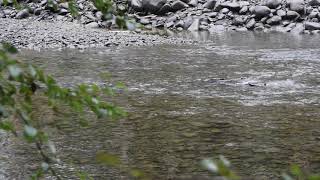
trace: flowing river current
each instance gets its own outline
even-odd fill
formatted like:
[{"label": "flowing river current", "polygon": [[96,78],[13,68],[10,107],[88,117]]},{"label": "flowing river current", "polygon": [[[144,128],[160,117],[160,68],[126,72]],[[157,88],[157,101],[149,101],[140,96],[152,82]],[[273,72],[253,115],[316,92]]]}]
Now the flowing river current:
[{"label": "flowing river current", "polygon": [[[98,75],[107,72],[112,74],[112,82],[121,81],[127,85],[128,90],[115,97],[114,101],[127,110],[128,116],[117,121],[105,120],[91,122],[89,127],[81,128],[76,124],[73,116],[67,118],[59,117],[53,118],[44,110],[40,117],[44,119],[56,119],[45,124],[57,145],[58,155],[62,162],[57,167],[66,179],[73,179],[76,171],[86,171],[96,179],[130,179],[125,169],[132,168],[140,169],[151,179],[204,179],[211,175],[200,166],[200,161],[205,158],[223,155],[232,162],[232,169],[244,179],[279,179],[282,172],[287,172],[291,164],[297,164],[311,172],[319,172],[320,166],[320,35],[297,35],[276,33],[228,32],[225,33],[209,35],[205,33],[193,35],[200,43],[189,45],[164,45],[148,47],[133,47],[106,49],[47,51],[38,52],[25,50],[20,54],[23,58],[42,67],[58,79],[62,85],[69,86],[84,82],[104,83]],[[36,153],[28,153],[28,146],[2,140],[4,149],[0,151],[0,179],[25,179],[28,170],[36,168],[31,165],[39,159]],[[108,167],[96,163],[95,156],[100,150],[119,155],[122,164],[120,168]]]}]

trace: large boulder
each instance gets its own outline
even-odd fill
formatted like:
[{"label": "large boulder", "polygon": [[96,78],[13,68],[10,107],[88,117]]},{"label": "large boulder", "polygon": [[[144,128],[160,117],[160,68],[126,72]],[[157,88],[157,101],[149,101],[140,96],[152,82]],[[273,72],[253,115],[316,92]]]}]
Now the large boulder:
[{"label": "large boulder", "polygon": [[15,18],[17,19],[21,19],[29,17],[30,13],[29,15],[29,10],[28,9],[24,9],[20,11],[16,14]]},{"label": "large boulder", "polygon": [[298,12],[294,11],[287,11],[285,18],[285,19],[292,20],[297,20],[300,16],[300,14]]},{"label": "large boulder", "polygon": [[213,9],[215,6],[217,2],[217,0],[209,0],[204,4],[204,8]]},{"label": "large boulder", "polygon": [[320,30],[320,23],[314,22],[305,22],[305,29],[308,30]]},{"label": "large boulder", "polygon": [[305,12],[305,7],[304,0],[291,0],[288,2],[289,8],[290,10],[295,11],[301,14],[304,14]]},{"label": "large boulder", "polygon": [[274,15],[276,16],[273,16],[269,19],[267,20],[267,24],[271,25],[275,25],[280,24],[280,23],[282,19],[280,16]]},{"label": "large boulder", "polygon": [[226,3],[222,3],[221,6],[224,8],[228,8],[230,10],[235,12],[239,12],[239,11],[241,8],[240,4],[237,2],[230,2]]},{"label": "large boulder", "polygon": [[142,0],[130,0],[129,3],[130,6],[136,11],[143,11]]},{"label": "large boulder", "polygon": [[320,0],[311,0],[309,3],[310,6],[320,6]]},{"label": "large boulder", "polygon": [[188,6],[189,8],[188,4],[185,3],[179,0],[175,1],[172,5],[172,10],[175,11],[176,11],[187,8]]},{"label": "large boulder", "polygon": [[142,0],[142,5],[144,10],[151,13],[155,13],[161,9],[163,5],[164,6],[166,4],[167,0]]},{"label": "large boulder", "polygon": [[269,8],[266,6],[255,6],[254,9],[254,15],[255,13],[256,17],[261,18],[266,16],[270,14],[271,11],[270,8]]},{"label": "large boulder", "polygon": [[272,9],[274,9],[278,7],[281,3],[281,0],[264,0],[262,3],[262,5],[264,5]]},{"label": "large boulder", "polygon": [[198,19],[194,19],[192,23],[188,29],[188,31],[198,31],[199,30],[200,20]]}]

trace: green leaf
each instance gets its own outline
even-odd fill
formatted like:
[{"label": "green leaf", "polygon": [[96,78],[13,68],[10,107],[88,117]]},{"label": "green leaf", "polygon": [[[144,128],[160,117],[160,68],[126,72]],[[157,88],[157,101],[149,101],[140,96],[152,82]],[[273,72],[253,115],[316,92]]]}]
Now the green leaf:
[{"label": "green leaf", "polygon": [[7,131],[10,131],[15,134],[16,133],[14,124],[12,123],[14,122],[8,121],[1,121],[0,124],[0,129]]},{"label": "green leaf", "polygon": [[292,165],[290,171],[291,169],[291,173],[296,176],[299,177],[303,175],[303,174],[299,166],[297,165]]},{"label": "green leaf", "polygon": [[99,152],[98,154],[97,152],[96,158],[97,162],[107,165],[113,166],[117,166],[120,165],[120,160],[117,156],[113,155],[103,152]]},{"label": "green leaf", "polygon": [[[2,42],[2,46],[3,48],[6,52],[14,54],[18,52],[18,50],[11,44],[7,42]],[[6,0],[3,2],[7,2],[7,0]]]},{"label": "green leaf", "polygon": [[70,12],[73,17],[77,17],[79,15],[79,11],[77,6],[74,0],[72,0],[68,2],[68,8]]}]

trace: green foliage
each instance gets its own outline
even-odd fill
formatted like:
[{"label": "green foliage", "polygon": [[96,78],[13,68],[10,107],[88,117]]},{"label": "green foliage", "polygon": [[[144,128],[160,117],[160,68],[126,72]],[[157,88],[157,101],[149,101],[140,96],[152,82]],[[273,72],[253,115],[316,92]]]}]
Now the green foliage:
[{"label": "green foliage", "polygon": [[201,162],[202,166],[211,172],[217,175],[222,176],[226,178],[232,180],[236,180],[240,178],[232,171],[230,169],[231,164],[230,163],[224,156],[219,156],[219,160],[205,159]]},{"label": "green foliage", "polygon": [[68,8],[70,12],[73,17],[77,17],[79,15],[79,11],[75,1],[74,0],[70,0],[69,2],[68,0]]},{"label": "green foliage", "polygon": [[[206,159],[202,160],[201,165],[210,172],[223,177],[230,180],[242,179],[234,173],[230,168],[231,164],[224,156],[219,156],[219,160]],[[304,173],[300,168],[298,165],[292,165],[290,169],[290,175],[286,173],[282,173],[282,179],[285,180],[320,180],[320,175]]]},{"label": "green foliage", "polygon": [[[2,43],[0,50],[0,129],[11,132],[15,135],[22,134],[25,140],[31,143],[35,143],[38,150],[43,159],[43,163],[41,164],[41,168],[32,175],[31,179],[39,179],[45,173],[49,171],[59,179],[59,177],[50,165],[51,163],[56,161],[54,154],[56,154],[56,149],[52,141],[49,140],[47,133],[36,126],[37,122],[32,117],[32,112],[35,111],[34,101],[35,97],[45,97],[48,103],[48,107],[55,111],[58,105],[66,105],[70,107],[72,111],[76,111],[79,115],[91,112],[95,114],[98,118],[103,118],[108,117],[112,119],[125,115],[125,112],[120,108],[108,102],[101,100],[106,91],[109,93],[114,91],[108,87],[100,87],[94,84],[81,84],[73,88],[65,88],[60,86],[52,76],[46,74],[40,69],[31,65],[24,64],[10,57],[10,54],[18,53],[17,49],[8,43]],[[119,163],[119,160],[114,157],[103,154],[97,158],[104,162],[108,162],[111,164]],[[89,123],[85,122],[82,116],[80,121],[82,125]],[[21,133],[18,133],[15,125],[19,125]],[[118,87],[124,87],[123,84],[119,84]],[[49,154],[54,155],[49,157]]]}]

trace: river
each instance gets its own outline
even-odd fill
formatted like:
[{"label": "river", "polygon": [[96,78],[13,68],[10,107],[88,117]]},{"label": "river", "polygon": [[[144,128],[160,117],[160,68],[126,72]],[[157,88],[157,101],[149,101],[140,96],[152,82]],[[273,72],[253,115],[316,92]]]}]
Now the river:
[{"label": "river", "polygon": [[[75,124],[73,116],[68,118],[58,117],[55,122],[48,125],[57,145],[61,161],[60,170],[67,180],[75,177],[69,173],[80,169],[86,171],[96,179],[130,179],[124,170],[128,167],[141,169],[150,179],[203,179],[211,175],[200,166],[201,159],[223,155],[231,161],[234,171],[246,179],[278,179],[282,172],[288,171],[290,164],[298,164],[307,170],[315,172],[320,169],[320,48],[319,35],[299,35],[276,33],[227,32],[210,35],[206,33],[192,34],[180,34],[180,36],[196,39],[199,43],[191,45],[161,45],[145,47],[134,47],[103,49],[52,51],[54,50],[33,51],[23,50],[20,57],[42,67],[58,79],[62,85],[69,86],[83,82],[104,83],[98,75],[107,72],[112,74],[111,82],[124,81],[129,90],[112,99],[129,112],[128,117],[115,121],[108,120],[91,122],[90,127],[82,128]],[[4,161],[2,170],[7,170],[0,177],[11,179],[25,177],[26,172],[20,169],[32,169],[27,162],[36,161],[36,154],[26,155],[26,145],[13,144],[6,149],[12,155],[0,155]],[[105,151],[119,155],[122,162],[120,169],[105,167],[95,162],[95,154],[100,151]],[[42,116],[45,120],[48,114],[44,111]]]}]

